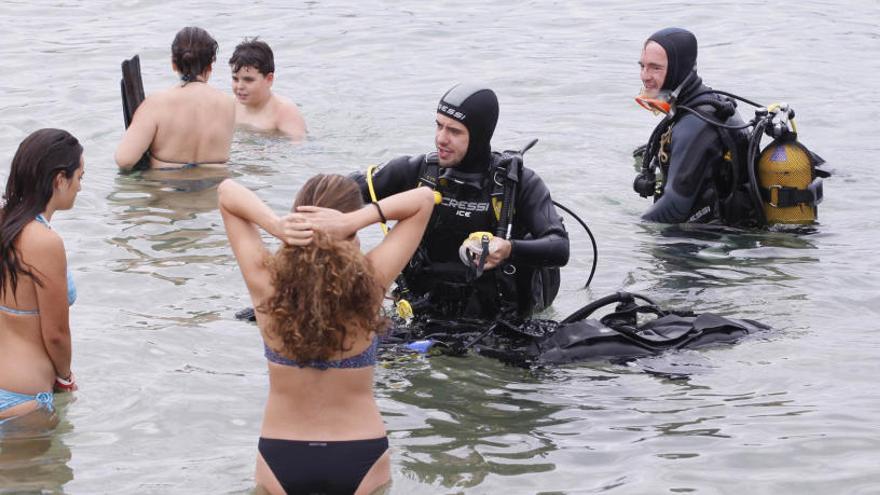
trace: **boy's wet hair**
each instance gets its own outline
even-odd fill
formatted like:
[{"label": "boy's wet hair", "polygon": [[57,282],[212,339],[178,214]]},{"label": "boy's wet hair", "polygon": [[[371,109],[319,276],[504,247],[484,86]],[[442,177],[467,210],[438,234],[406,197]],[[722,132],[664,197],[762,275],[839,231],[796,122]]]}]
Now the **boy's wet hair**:
[{"label": "boy's wet hair", "polygon": [[256,38],[246,38],[241,43],[237,45],[229,61],[233,73],[238,71],[243,67],[253,67],[265,76],[275,71],[273,52],[267,43]]}]

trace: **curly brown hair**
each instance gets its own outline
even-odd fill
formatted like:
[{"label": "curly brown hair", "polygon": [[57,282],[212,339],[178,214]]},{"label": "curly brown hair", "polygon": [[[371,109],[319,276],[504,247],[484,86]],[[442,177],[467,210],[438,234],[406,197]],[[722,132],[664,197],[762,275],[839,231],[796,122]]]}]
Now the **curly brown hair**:
[{"label": "curly brown hair", "polygon": [[[283,347],[280,354],[301,362],[330,359],[335,352],[351,350],[351,345],[346,341],[350,333],[354,336],[380,330],[385,322],[380,313],[384,291],[375,278],[373,268],[355,243],[349,240],[333,240],[326,233],[316,230],[312,242],[307,246],[283,246],[267,260],[274,292],[259,309],[269,315],[267,333],[281,339]],[[339,175],[320,174],[308,180],[298,194],[293,206],[312,205],[336,209],[344,213],[355,210],[363,206],[359,188],[353,180]]]}]

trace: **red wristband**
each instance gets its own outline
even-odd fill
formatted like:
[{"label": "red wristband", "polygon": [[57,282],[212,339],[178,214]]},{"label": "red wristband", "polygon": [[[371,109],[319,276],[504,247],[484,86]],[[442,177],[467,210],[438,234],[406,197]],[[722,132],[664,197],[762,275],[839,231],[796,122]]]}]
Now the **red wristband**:
[{"label": "red wristband", "polygon": [[76,388],[75,378],[72,371],[68,379],[56,376],[55,381],[54,388],[59,391],[65,392],[69,392],[75,390]]}]

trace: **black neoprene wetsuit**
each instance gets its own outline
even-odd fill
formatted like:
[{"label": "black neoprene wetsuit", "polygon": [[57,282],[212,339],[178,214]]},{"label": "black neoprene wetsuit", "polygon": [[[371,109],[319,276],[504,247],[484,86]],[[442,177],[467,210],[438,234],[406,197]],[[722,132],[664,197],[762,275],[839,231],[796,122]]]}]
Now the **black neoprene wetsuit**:
[{"label": "black neoprene wetsuit", "polygon": [[[523,167],[514,204],[514,225],[511,238],[511,255],[508,261],[516,268],[518,311],[522,316],[550,304],[558,288],[558,280],[551,294],[541,295],[540,280],[535,281],[535,273],[546,267],[557,267],[567,264],[569,256],[569,244],[568,235],[552,202],[549,191],[541,178],[531,169]],[[459,260],[458,248],[471,232],[482,231],[495,232],[497,222],[491,202],[492,183],[489,174],[470,174],[473,179],[469,184],[455,184],[456,180],[442,180],[456,178],[456,170],[452,168],[439,168],[440,184],[437,188],[443,194],[443,201],[435,209],[421,244],[421,250],[434,270],[430,273],[430,278],[444,278],[448,273],[450,278],[462,282],[460,273],[467,267]],[[373,185],[378,199],[416,187],[424,170],[425,155],[405,156],[392,160],[376,172],[373,178]],[[471,304],[466,316],[494,317],[499,309],[489,302],[491,295],[484,294],[478,303]],[[410,288],[418,293],[431,291],[425,281],[428,276],[418,270],[405,271]],[[473,283],[482,291],[498,293],[493,282],[499,269],[488,270]],[[363,198],[367,203],[371,200],[365,177],[359,174],[354,177],[361,187]],[[493,163],[500,158],[498,154],[491,154]],[[438,269],[442,265],[449,269]]]},{"label": "black neoprene wetsuit", "polygon": [[[664,223],[682,223],[686,222],[705,223],[723,219],[718,203],[719,195],[724,195],[735,185],[723,183],[729,179],[729,170],[732,165],[723,158],[728,149],[720,134],[725,131],[703,120],[689,112],[679,109],[672,118],[667,116],[658,126],[671,126],[672,132],[666,151],[668,160],[660,165],[664,175],[662,194],[655,196],[655,203],[641,216],[645,220]],[[710,118],[729,125],[739,125],[743,122],[736,113],[735,105],[731,100],[709,93],[680,103],[696,110]],[[741,135],[742,131],[733,131],[731,142],[741,146],[742,140],[736,133]],[[701,86],[691,94],[698,94],[710,89],[705,86]]]}]

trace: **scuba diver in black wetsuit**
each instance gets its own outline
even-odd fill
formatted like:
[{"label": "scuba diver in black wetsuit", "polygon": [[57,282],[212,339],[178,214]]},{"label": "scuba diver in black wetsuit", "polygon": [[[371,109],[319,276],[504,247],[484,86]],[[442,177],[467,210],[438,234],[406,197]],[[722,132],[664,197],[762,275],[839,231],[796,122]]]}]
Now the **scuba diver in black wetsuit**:
[{"label": "scuba diver in black wetsuit", "polygon": [[[725,221],[734,214],[718,200],[727,196],[733,186],[729,172],[731,157],[745,149],[748,134],[742,129],[728,134],[690,112],[670,112],[654,130],[642,159],[648,162],[656,160],[662,173],[661,181],[656,182],[653,177],[638,176],[633,187],[643,196],[655,196],[655,202],[642,216],[644,220],[666,223]],[[639,63],[641,67],[640,77],[644,85],[643,96],[654,98],[667,95],[670,105],[681,104],[702,111],[721,123],[737,126],[743,123],[736,111],[736,105],[733,100],[712,92],[702,82],[696,71],[697,41],[693,34],[683,29],[667,28],[652,34],[645,43]],[[750,217],[753,212],[741,211],[736,213],[738,217]]]},{"label": "scuba diver in black wetsuit", "polygon": [[[732,94],[714,90],[703,84],[696,71],[697,41],[693,34],[681,28],[666,28],[651,35],[645,43],[639,62],[644,90],[636,99],[644,108],[667,115],[652,132],[648,143],[633,154],[641,161],[641,170],[632,187],[643,197],[653,196],[656,202],[641,216],[644,220],[666,223],[718,223],[740,227],[754,227],[778,223],[805,224],[815,221],[817,213],[816,205],[822,200],[822,178],[831,175],[817,168],[825,162],[798,142],[793,110],[783,103],[765,107]],[[756,107],[755,118],[746,123],[737,115],[735,99]],[[761,140],[765,133],[773,138],[773,142],[761,151]]]},{"label": "scuba diver in black wetsuit", "polygon": [[569,260],[569,238],[545,184],[535,172],[522,166],[522,152],[492,152],[490,143],[498,117],[498,99],[492,90],[481,86],[456,85],[442,97],[437,108],[435,143],[438,151],[426,155],[404,156],[391,161],[376,171],[371,166],[366,175],[355,174],[365,201],[374,201],[423,184],[434,188],[440,199],[418,250],[398,282],[396,297],[411,304],[415,314],[439,318],[471,318],[488,320],[525,317],[552,304],[559,288],[559,268]]}]

